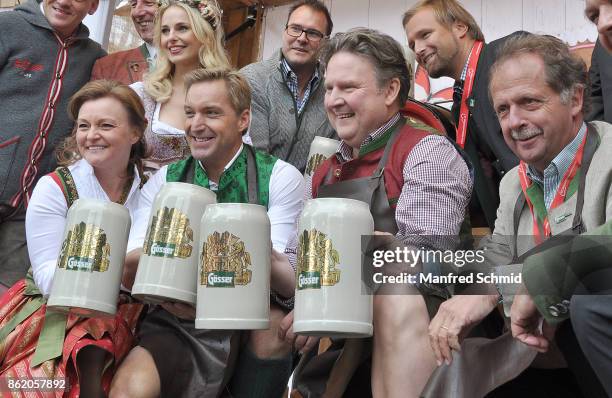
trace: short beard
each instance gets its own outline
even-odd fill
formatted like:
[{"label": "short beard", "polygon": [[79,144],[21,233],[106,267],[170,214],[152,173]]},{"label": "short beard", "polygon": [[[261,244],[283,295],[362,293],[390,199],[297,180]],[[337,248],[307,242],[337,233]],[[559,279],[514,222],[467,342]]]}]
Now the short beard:
[{"label": "short beard", "polygon": [[429,76],[433,78],[448,77],[453,78],[455,73],[454,69],[454,65],[457,57],[461,56],[460,55],[461,44],[457,38],[453,36],[451,36],[453,42],[451,46],[447,46],[448,54],[444,55],[441,55],[440,48],[437,49],[436,57],[438,66],[437,70],[428,71]]}]

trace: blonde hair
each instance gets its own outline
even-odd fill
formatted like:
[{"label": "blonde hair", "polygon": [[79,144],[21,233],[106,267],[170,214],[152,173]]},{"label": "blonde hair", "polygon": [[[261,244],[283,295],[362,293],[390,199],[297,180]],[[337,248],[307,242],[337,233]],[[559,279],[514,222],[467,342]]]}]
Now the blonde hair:
[{"label": "blonde hair", "polygon": [[402,26],[406,26],[410,19],[420,11],[426,8],[432,9],[439,24],[448,29],[456,22],[460,22],[464,24],[468,27],[468,34],[473,40],[484,41],[484,36],[480,28],[473,17],[460,3],[455,0],[421,0],[404,13],[402,22]]},{"label": "blonde hair", "polygon": [[[158,10],[155,17],[154,27],[155,33],[154,42],[158,49],[155,68],[145,76],[144,81],[145,91],[155,100],[162,103],[168,100],[172,93],[172,81],[174,74],[174,66],[169,60],[166,54],[161,48],[161,22],[163,14],[171,7],[179,7],[186,12],[193,32],[198,41],[202,44],[199,50],[199,62],[201,68],[227,68],[231,66],[224,48],[224,31],[221,23],[216,24],[215,29],[200,13],[197,8],[193,8],[186,4],[178,1],[170,1],[170,3],[162,5]],[[220,22],[221,11],[214,7],[217,20]]]},{"label": "blonde hair", "polygon": [[190,89],[192,85],[203,82],[222,80],[225,82],[227,88],[229,100],[238,116],[244,111],[250,109],[251,103],[251,89],[245,77],[239,72],[235,70],[227,68],[220,68],[218,69],[197,69],[185,76],[185,82],[186,92]]}]

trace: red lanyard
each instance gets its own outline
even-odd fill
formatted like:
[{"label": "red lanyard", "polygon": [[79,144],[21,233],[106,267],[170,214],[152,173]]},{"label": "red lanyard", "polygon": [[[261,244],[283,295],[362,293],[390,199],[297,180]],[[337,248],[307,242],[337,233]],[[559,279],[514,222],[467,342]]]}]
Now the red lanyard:
[{"label": "red lanyard", "polygon": [[[533,233],[536,244],[542,243],[544,239],[550,236],[551,232],[548,216],[544,217],[543,226],[544,231],[542,236],[539,227],[537,218],[534,212],[533,204],[527,194],[527,188],[531,186],[532,182],[527,175],[527,166],[522,160],[519,165],[519,176],[522,190],[532,215],[533,225]],[[581,164],[587,135],[586,133],[584,138],[572,162],[560,182],[550,207],[550,211],[564,202],[570,184],[577,172]]]},{"label": "red lanyard", "polygon": [[473,46],[468,59],[468,63],[461,102],[459,119],[458,123],[456,139],[457,143],[461,148],[465,147],[469,114],[467,99],[471,94],[473,87],[479,56],[483,46],[483,41],[476,41]]}]

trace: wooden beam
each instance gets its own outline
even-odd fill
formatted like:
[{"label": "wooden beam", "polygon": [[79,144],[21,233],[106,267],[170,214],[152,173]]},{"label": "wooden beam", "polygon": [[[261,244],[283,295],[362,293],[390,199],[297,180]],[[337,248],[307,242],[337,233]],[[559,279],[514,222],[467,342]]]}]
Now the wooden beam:
[{"label": "wooden beam", "polygon": [[[226,49],[230,58],[231,62],[234,67],[240,68],[258,60],[261,47],[261,35],[264,24],[264,16],[265,8],[258,5],[255,25],[230,38],[226,43]],[[230,33],[247,20],[248,8],[244,6],[236,8],[224,8],[224,27],[226,34]]]},{"label": "wooden beam", "polygon": [[256,23],[253,27],[242,33],[241,46],[237,63],[241,67],[245,66],[258,60],[261,46],[261,33],[264,22],[263,21],[264,9],[259,7],[257,14]]},{"label": "wooden beam", "polygon": [[[219,4],[224,10],[228,10],[233,9],[245,7],[253,2],[252,1],[246,0],[219,0]],[[293,2],[295,0],[258,0],[257,4],[264,7],[285,5]]]},{"label": "wooden beam", "polygon": [[[238,27],[244,22],[246,15],[246,8],[238,8],[236,9],[224,10],[224,20],[226,20],[224,26],[226,34],[227,33],[231,32]],[[226,44],[226,50],[230,58],[232,65],[236,67],[240,67],[238,64],[239,54],[241,50],[241,42],[244,35],[249,33],[246,31],[229,40]]]}]

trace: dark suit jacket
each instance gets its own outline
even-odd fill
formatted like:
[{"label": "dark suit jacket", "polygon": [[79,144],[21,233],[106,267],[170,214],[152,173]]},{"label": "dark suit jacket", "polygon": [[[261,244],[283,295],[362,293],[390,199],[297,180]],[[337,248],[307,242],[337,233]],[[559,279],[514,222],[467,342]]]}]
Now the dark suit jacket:
[{"label": "dark suit jacket", "polygon": [[591,66],[589,72],[591,87],[591,91],[592,109],[587,119],[590,120],[602,120],[612,124],[612,56],[601,44],[598,39],[592,55]]},{"label": "dark suit jacket", "polygon": [[146,49],[145,44],[140,45],[142,46],[133,49],[113,53],[97,60],[92,70],[91,80],[105,79],[118,81],[124,84],[130,84],[138,81],[142,81],[144,73],[148,71],[148,65],[145,57]]},{"label": "dark suit jacket", "polygon": [[[498,50],[507,39],[513,36],[527,33],[525,32],[516,32],[508,36],[499,39],[485,45],[480,55],[472,92],[468,100],[470,108],[466,146],[466,150],[474,166],[475,178],[475,196],[479,203],[488,224],[492,229],[496,216],[496,211],[499,204],[499,183],[504,174],[518,164],[518,159],[506,144],[503,138],[500,125],[489,97],[489,71],[496,59]],[[455,122],[459,120],[460,104],[458,100],[453,104],[452,111]]]}]

